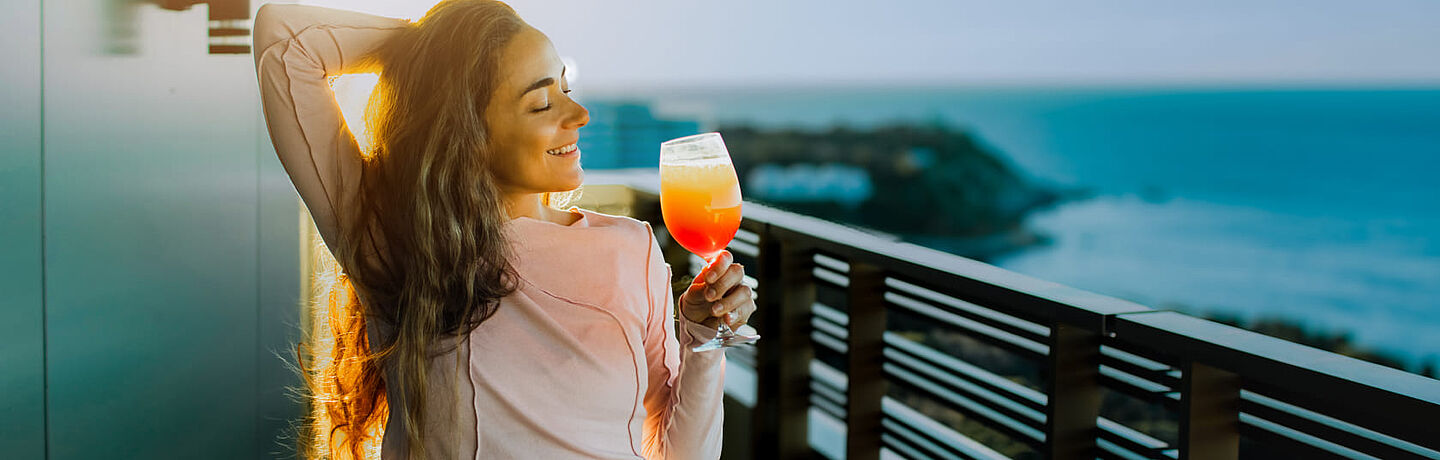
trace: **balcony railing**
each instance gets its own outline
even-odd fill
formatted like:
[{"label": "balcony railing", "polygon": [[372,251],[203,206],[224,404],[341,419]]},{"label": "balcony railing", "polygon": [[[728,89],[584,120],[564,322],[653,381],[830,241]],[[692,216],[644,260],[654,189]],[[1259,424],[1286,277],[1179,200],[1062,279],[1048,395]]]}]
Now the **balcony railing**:
[{"label": "balcony railing", "polygon": [[[728,351],[727,457],[876,459],[884,453],[910,458],[1044,458],[1193,459],[1276,458],[1440,458],[1440,381],[1204,320],[1034,279],[978,262],[833,223],[746,202],[740,233],[730,249],[754,278],[759,309],[750,323],[765,336],[755,347]],[[604,199],[610,208],[653,223],[676,275],[699,271],[694,258],[670,241],[660,218],[655,175],[593,172],[589,184],[617,184]]]}]

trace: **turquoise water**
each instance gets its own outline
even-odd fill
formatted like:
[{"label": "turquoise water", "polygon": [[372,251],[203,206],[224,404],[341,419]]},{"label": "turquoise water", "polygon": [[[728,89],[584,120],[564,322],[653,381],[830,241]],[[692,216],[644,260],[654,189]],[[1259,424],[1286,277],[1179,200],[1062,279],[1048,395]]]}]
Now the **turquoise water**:
[{"label": "turquoise water", "polygon": [[1244,317],[1285,316],[1317,330],[1349,331],[1360,344],[1400,354],[1418,363],[1440,355],[1440,218],[1440,89],[1349,90],[1177,89],[910,88],[904,89],[659,90],[648,95],[661,112],[698,115],[713,123],[746,122],[769,126],[827,126],[838,122],[860,127],[896,121],[939,121],[969,129],[1036,181],[1094,188],[1100,195],[1031,216],[1030,225],[1055,236],[1055,245],[1027,250],[996,261],[1001,267],[1157,307],[1228,313]]}]

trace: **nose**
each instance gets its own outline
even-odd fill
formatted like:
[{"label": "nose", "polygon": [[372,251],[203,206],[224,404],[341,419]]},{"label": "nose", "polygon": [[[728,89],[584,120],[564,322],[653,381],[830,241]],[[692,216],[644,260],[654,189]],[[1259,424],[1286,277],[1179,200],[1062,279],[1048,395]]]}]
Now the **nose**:
[{"label": "nose", "polygon": [[587,109],[578,102],[574,102],[574,109],[569,117],[565,126],[569,129],[577,129],[588,124],[589,118],[589,113]]}]

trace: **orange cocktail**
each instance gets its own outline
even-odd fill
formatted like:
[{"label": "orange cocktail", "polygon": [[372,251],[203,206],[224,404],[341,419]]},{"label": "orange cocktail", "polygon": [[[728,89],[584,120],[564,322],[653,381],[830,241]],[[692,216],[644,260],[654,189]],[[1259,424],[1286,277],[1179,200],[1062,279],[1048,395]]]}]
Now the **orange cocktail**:
[{"label": "orange cocktail", "polygon": [[728,157],[673,163],[662,163],[660,168],[661,182],[661,208],[666,227],[679,244],[704,259],[710,260],[728,245],[736,233],[741,221],[741,194],[736,173]]},{"label": "orange cocktail", "polygon": [[[660,161],[660,198],[663,218],[668,231],[677,242],[688,250],[712,263],[719,254],[733,240],[741,221],[741,194],[738,178],[720,134],[712,132],[674,139],[661,144]],[[714,338],[690,349],[700,352],[753,343],[761,337],[751,334],[737,334],[727,323],[730,319],[719,321]]]}]

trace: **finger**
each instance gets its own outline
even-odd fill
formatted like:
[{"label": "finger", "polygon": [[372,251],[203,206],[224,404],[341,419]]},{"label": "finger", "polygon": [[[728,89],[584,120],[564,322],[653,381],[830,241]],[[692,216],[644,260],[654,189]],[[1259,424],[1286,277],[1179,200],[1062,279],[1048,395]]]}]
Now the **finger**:
[{"label": "finger", "polygon": [[715,302],[712,308],[712,316],[721,316],[745,304],[750,303],[753,297],[753,292],[748,286],[740,285],[732,290],[723,298]]},{"label": "finger", "polygon": [[737,328],[747,323],[749,318],[756,309],[755,303],[752,301],[744,303],[730,312],[726,313],[724,317],[727,324],[732,328]]},{"label": "finger", "polygon": [[756,304],[753,302],[748,302],[732,313],[737,315],[738,317],[736,321],[732,322],[732,327],[738,327],[748,323],[748,319],[753,315],[757,308]]},{"label": "finger", "polygon": [[727,250],[722,250],[705,269],[703,277],[707,284],[712,283],[720,277],[733,261],[733,255]]},{"label": "finger", "polygon": [[705,292],[705,297],[707,301],[718,300],[723,295],[728,293],[736,286],[743,284],[744,276],[743,265],[738,263],[732,263],[726,271],[721,275],[717,281],[709,283]]}]

